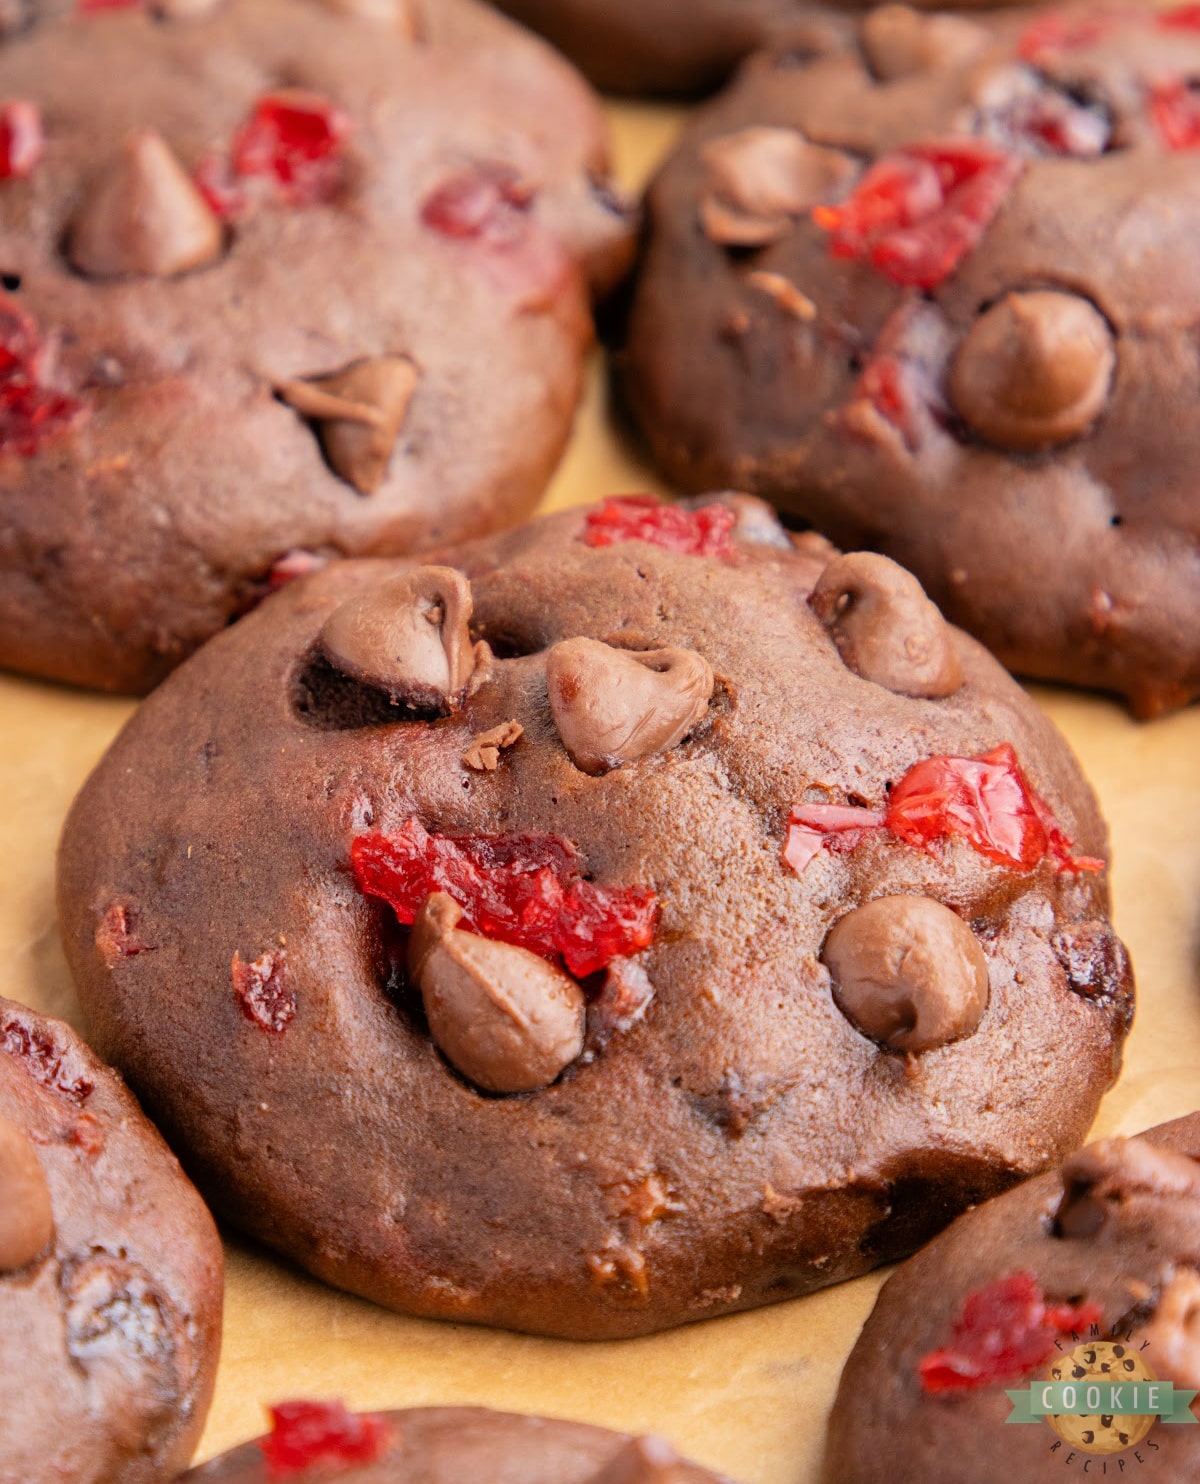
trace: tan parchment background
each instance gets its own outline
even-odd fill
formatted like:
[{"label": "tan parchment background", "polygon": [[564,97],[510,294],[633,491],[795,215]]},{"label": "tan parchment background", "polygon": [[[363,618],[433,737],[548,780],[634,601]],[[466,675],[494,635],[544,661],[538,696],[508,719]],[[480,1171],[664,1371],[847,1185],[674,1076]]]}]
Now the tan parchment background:
[{"label": "tan parchment background", "polygon": [[[339,1395],[364,1407],[468,1402],[575,1417],[626,1429],[660,1431],[697,1458],[750,1484],[806,1484],[816,1478],[824,1416],[844,1358],[879,1286],[877,1276],[754,1314],[722,1319],[643,1340],[591,1345],[556,1342],[403,1318],[334,1292],[231,1241],[223,1360],[202,1457],[262,1431],[260,1402],[297,1394]],[[1098,1130],[1128,1132],[1200,1106],[1200,997],[1197,970],[1197,927],[1200,922],[1200,708],[1150,726],[1136,726],[1114,703],[1040,688],[1034,696],[1064,730],[1097,788],[1112,827],[1117,926],[1132,950],[1140,983],[1140,1005],[1123,1079],[1101,1113]],[[131,709],[130,704],[0,676],[0,956],[6,968],[0,991],[82,1024],[56,936],[53,906],[53,859],[57,833],[72,795]],[[546,502],[551,508],[617,491],[657,486],[607,427],[602,373],[597,363],[572,447]],[[672,110],[624,105],[612,108],[622,176],[638,184],[679,123]]]}]

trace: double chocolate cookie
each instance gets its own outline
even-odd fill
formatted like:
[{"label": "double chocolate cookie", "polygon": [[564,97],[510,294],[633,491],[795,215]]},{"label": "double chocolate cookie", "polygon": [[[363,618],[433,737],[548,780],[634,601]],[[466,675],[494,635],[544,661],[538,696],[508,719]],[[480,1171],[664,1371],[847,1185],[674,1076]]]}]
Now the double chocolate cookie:
[{"label": "double chocolate cookie", "polygon": [[[831,1484],[909,1484],[1002,1484],[1059,1480],[1070,1463],[1093,1476],[1113,1477],[1152,1462],[1166,1479],[1194,1478],[1200,1463],[1200,1432],[1189,1426],[1157,1425],[1170,1386],[1194,1394],[1200,1387],[1200,1115],[1191,1115],[1135,1138],[1103,1140],[1070,1157],[1061,1171],[1040,1177],[964,1216],[888,1280],[846,1366],[831,1418],[824,1478]],[[1045,1424],[1027,1407],[1024,1425],[1008,1425],[1015,1391],[1031,1388],[1047,1411]]]},{"label": "double chocolate cookie", "polygon": [[1051,1163],[1080,1142],[1117,1068],[1133,1002],[1127,957],[1109,927],[1104,825],[1062,738],[984,650],[947,626],[910,576],[879,555],[840,556],[818,536],[789,539],[766,506],[739,496],[675,506],[644,498],[612,500],[438,555],[438,565],[344,562],[289,586],[187,663],[135,715],[74,804],[60,848],[60,907],[66,949],[98,1041],[130,1077],[221,1211],[327,1280],[404,1311],[573,1337],[624,1336],[787,1298],[907,1253],[964,1207]]},{"label": "double chocolate cookie", "polygon": [[349,1484],[474,1484],[486,1479],[491,1484],[721,1484],[718,1475],[680,1458],[668,1444],[654,1437],[633,1438],[585,1424],[471,1408],[424,1408],[376,1414],[354,1414],[338,1403],[295,1401],[271,1408],[272,1430],[268,1435],[189,1472],[184,1478],[202,1484],[265,1484],[278,1478],[335,1477]]},{"label": "double chocolate cookie", "polygon": [[400,553],[515,522],[535,504],[568,435],[592,332],[587,287],[606,288],[625,268],[633,223],[608,183],[605,127],[591,92],[548,48],[474,0],[158,0],[124,9],[90,7],[34,27],[0,47],[0,586],[0,665],[98,687],[141,692],[273,586],[336,555]]},{"label": "double chocolate cookie", "polygon": [[650,191],[651,236],[628,332],[628,398],[664,471],[692,490],[730,484],[761,494],[846,546],[875,546],[915,572],[943,611],[1021,673],[1120,692],[1143,717],[1186,703],[1200,691],[1200,510],[1193,473],[1200,451],[1200,373],[1191,347],[1199,305],[1193,266],[1200,213],[1200,113],[1190,81],[1200,75],[1200,23],[1195,9],[1082,8],[990,21],[886,6],[860,22],[854,47],[805,63],[790,53],[759,57],[694,124]]},{"label": "double chocolate cookie", "polygon": [[220,1335],[223,1255],[211,1217],[117,1075],[99,1063],[68,1027],[0,998],[0,1450],[0,1479],[17,1484],[158,1484],[188,1465],[211,1399]]},{"label": "double chocolate cookie", "polygon": [[[832,0],[827,6],[806,0],[639,0],[496,0],[502,9],[552,40],[599,87],[621,94],[657,93],[690,95],[706,91],[723,81],[739,61],[753,51],[777,40],[793,49],[821,48],[846,35],[847,13],[868,8],[851,0]],[[1005,0],[963,0],[962,9],[982,9]],[[936,5],[918,0],[918,9],[933,9]]]}]

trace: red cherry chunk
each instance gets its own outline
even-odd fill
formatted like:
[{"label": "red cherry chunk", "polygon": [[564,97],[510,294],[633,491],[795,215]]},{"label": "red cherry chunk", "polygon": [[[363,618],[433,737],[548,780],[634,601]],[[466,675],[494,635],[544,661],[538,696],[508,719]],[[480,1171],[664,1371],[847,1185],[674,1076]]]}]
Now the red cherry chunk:
[{"label": "red cherry chunk", "polygon": [[302,549],[296,548],[287,552],[273,563],[267,575],[266,584],[269,591],[274,591],[299,578],[320,570],[329,563],[328,557]]},{"label": "red cherry chunk", "polygon": [[402,925],[411,925],[426,898],[433,892],[447,892],[463,910],[462,929],[520,946],[551,960],[561,957],[572,974],[581,978],[606,966],[612,959],[637,953],[652,942],[657,916],[657,894],[645,887],[603,887],[584,880],[578,850],[564,837],[546,834],[451,836],[430,834],[414,816],[393,833],[360,835],[351,844],[351,862],[356,883],[363,894],[387,901]]},{"label": "red cherry chunk", "polygon": [[795,806],[791,812],[784,851],[784,860],[799,875],[823,847],[841,851],[851,850],[861,842],[867,832],[882,828],[885,816],[880,812],[853,806],[815,803]]},{"label": "red cherry chunk", "polygon": [[730,559],[734,554],[732,534],[736,519],[733,511],[725,505],[711,504],[692,509],[663,502],[654,494],[607,498],[598,510],[589,511],[585,522],[584,543],[593,547],[606,547],[632,540],[642,540],[674,553]]},{"label": "red cherry chunk", "polygon": [[41,1085],[80,1105],[84,1103],[94,1090],[92,1082],[85,1077],[72,1075],[67,1053],[43,1032],[29,1029],[16,1019],[0,1024],[0,1050],[20,1059],[33,1079]]},{"label": "red cherry chunk", "polygon": [[0,179],[23,179],[30,175],[44,154],[45,140],[40,111],[34,103],[24,100],[14,100],[0,106]]},{"label": "red cherry chunk", "polygon": [[1003,867],[1029,871],[1048,858],[1060,872],[1103,870],[1103,861],[1070,855],[1071,841],[1044,801],[1035,793],[1019,764],[1013,746],[1006,743],[980,758],[933,757],[913,766],[890,793],[885,826],[906,843],[926,847],[945,837],[962,837],[979,853]]},{"label": "red cherry chunk", "polygon": [[1023,60],[1034,63],[1045,59],[1048,54],[1072,51],[1092,45],[1101,39],[1123,17],[1115,12],[1092,16],[1075,13],[1062,13],[1051,11],[1040,16],[1026,27],[1018,41],[1018,54]]},{"label": "red cherry chunk", "polygon": [[1157,26],[1164,30],[1195,31],[1200,32],[1200,4],[1186,4],[1161,12],[1157,17]]},{"label": "red cherry chunk", "polygon": [[1051,1358],[1057,1335],[1084,1334],[1100,1321],[1102,1312],[1096,1303],[1048,1305],[1034,1274],[1018,1273],[987,1285],[968,1296],[946,1346],[926,1354],[916,1366],[923,1390],[933,1395],[974,1390],[1025,1375]]},{"label": "red cherry chunk", "polygon": [[44,437],[74,421],[83,411],[82,405],[67,394],[47,384],[46,356],[34,323],[11,298],[0,294],[0,452],[11,451],[27,457],[36,453]]},{"label": "red cherry chunk", "polygon": [[1150,112],[1152,120],[1165,146],[1172,151],[1190,150],[1200,145],[1200,95],[1193,91],[1180,79],[1160,81],[1153,86],[1150,97]]},{"label": "red cherry chunk", "polygon": [[535,193],[512,166],[501,163],[481,163],[464,170],[444,181],[424,201],[421,211],[422,222],[449,238],[465,240],[475,239],[496,245],[512,242],[525,232],[528,211]]},{"label": "red cherry chunk", "polygon": [[144,952],[153,951],[155,945],[146,942],[132,929],[129,906],[122,903],[113,903],[105,912],[96,930],[95,939],[97,948],[108,967],[112,968],[123,958],[135,957]]},{"label": "red cherry chunk", "polygon": [[246,1018],[263,1030],[276,1034],[282,1033],[294,1018],[296,1011],[295,993],[289,982],[285,953],[281,950],[265,952],[252,962],[246,963],[236,951],[231,962],[231,978],[233,989]]},{"label": "red cherry chunk", "polygon": [[292,90],[261,97],[248,121],[239,130],[232,147],[232,169],[238,177],[265,177],[276,182],[282,197],[291,204],[306,204],[331,199],[341,179],[340,154],[350,129],[349,116],[321,95]]},{"label": "red cherry chunk", "polygon": [[1105,869],[1102,859],[1071,855],[1072,842],[1051,810],[1030,785],[1010,744],[1005,743],[980,758],[937,756],[915,764],[892,789],[885,811],[833,804],[802,804],[792,808],[784,850],[784,861],[800,874],[822,847],[843,851],[855,848],[870,830],[885,829],[908,845],[929,849],[944,838],[964,838],[979,854],[1008,869],[1032,871],[1048,858],[1059,872],[1091,872]]},{"label": "red cherry chunk", "polygon": [[393,1441],[394,1431],[387,1418],[378,1415],[352,1413],[339,1401],[296,1400],[282,1403],[269,1409],[273,1431],[259,1442],[271,1479],[289,1478],[318,1467],[324,1468],[374,1463],[384,1456]]},{"label": "red cherry chunk", "polygon": [[869,169],[850,196],[839,205],[815,207],[812,220],[830,235],[830,248],[835,257],[866,261],[888,279],[903,286],[932,289],[947,279],[982,237],[1023,168],[1023,161],[984,141],[965,139],[914,145],[885,156]]}]

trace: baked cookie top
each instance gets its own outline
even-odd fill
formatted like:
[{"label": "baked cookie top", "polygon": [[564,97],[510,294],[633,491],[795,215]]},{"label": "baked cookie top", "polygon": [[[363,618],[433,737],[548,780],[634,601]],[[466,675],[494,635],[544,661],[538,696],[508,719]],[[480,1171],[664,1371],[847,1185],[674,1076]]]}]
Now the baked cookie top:
[{"label": "baked cookie top", "polygon": [[852,1275],[910,1249],[966,1204],[1048,1164],[1081,1140],[1116,1069],[1133,1002],[1128,962],[1108,924],[1105,830],[1092,795],[1061,737],[983,649],[946,625],[912,578],[880,556],[839,556],[819,537],[789,539],[765,505],[737,496],[666,507],[647,497],[607,501],[438,555],[438,564],[344,563],[290,586],[204,650],[138,711],[74,804],[60,848],[60,907],[67,952],[99,1044],[123,1067],[222,1211],[328,1280],[403,1310],[569,1336],[622,1336],[783,1298]]},{"label": "baked cookie top", "polygon": [[608,182],[607,138],[596,99],[548,48],[474,0],[227,0],[198,7],[164,3],[80,13],[38,26],[0,48],[0,500],[0,664],[91,685],[140,692],[275,583],[330,555],[401,552],[512,523],[532,509],[567,438],[591,331],[587,288],[611,285],[629,259],[633,219]]},{"label": "baked cookie top", "polygon": [[496,1412],[481,1408],[423,1408],[376,1414],[351,1414],[339,1403],[296,1401],[273,1407],[271,1433],[189,1472],[184,1478],[200,1484],[263,1484],[279,1478],[326,1478],[330,1469],[349,1484],[472,1484],[486,1478],[490,1484],[721,1484],[716,1474],[680,1458],[664,1441],[651,1437],[632,1438],[587,1424]]},{"label": "baked cookie top", "polygon": [[[785,37],[789,45],[819,46],[833,44],[846,33],[847,13],[868,8],[854,0],[838,0],[826,5],[797,0],[639,0],[497,0],[499,7],[552,40],[600,88],[622,94],[658,93],[688,95],[706,91],[724,81],[735,65],[753,51]],[[967,0],[961,9],[989,8],[989,0]],[[918,0],[916,9],[934,9],[938,6]]]},{"label": "baked cookie top", "polygon": [[[1005,1394],[1040,1382],[1161,1381],[1192,1392],[1200,1388],[1200,1348],[1194,1320],[1200,1289],[1200,1115],[1191,1115],[1132,1138],[1105,1139],[1074,1154],[1064,1164],[962,1217],[888,1279],[848,1361],[832,1414],[824,1477],[833,1484],[866,1484],[883,1478],[944,1484],[965,1479],[982,1484],[1020,1479],[1036,1484],[1060,1478],[1073,1448],[1077,1468],[1092,1459],[1091,1473],[1114,1475],[1152,1460],[1166,1478],[1190,1478],[1200,1459],[1200,1438],[1187,1426],[1157,1426],[1152,1412],[1055,1416],[1053,1425],[1006,1426],[1015,1403]],[[884,1448],[890,1455],[886,1473],[879,1466]]]},{"label": "baked cookie top", "polygon": [[1193,264],[1200,199],[1200,116],[1188,80],[1200,73],[1200,35],[1195,8],[1082,7],[1005,20],[929,15],[887,5],[860,22],[854,46],[813,59],[788,48],[756,59],[692,125],[649,193],[650,238],[629,332],[627,393],[660,464],[689,489],[734,483],[810,520],[843,546],[876,546],[915,572],[949,618],[976,633],[1011,669],[1123,693],[1143,716],[1187,702],[1200,690],[1198,520],[1193,480],[1200,381],[1190,343],[1198,309]]},{"label": "baked cookie top", "polygon": [[219,1240],[208,1212],[116,1073],[101,1064],[69,1027],[0,997],[0,1416],[0,1477],[29,1484],[157,1484],[186,1466],[199,1437],[211,1397],[220,1339],[223,1262]]}]

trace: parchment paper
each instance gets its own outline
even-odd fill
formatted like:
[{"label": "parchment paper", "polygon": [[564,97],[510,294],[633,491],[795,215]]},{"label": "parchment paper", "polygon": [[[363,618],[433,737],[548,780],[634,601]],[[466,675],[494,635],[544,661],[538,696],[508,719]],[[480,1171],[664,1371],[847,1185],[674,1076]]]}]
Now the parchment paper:
[{"label": "parchment paper", "polygon": [[[625,1429],[659,1431],[696,1458],[749,1484],[805,1484],[817,1478],[824,1418],[843,1361],[879,1287],[879,1275],[756,1313],[717,1320],[638,1341],[580,1345],[403,1318],[332,1291],[231,1239],[224,1346],[216,1398],[199,1456],[204,1457],[262,1431],[262,1402],[300,1394],[338,1396],[361,1407],[467,1402],[574,1417]],[[1200,887],[1200,708],[1149,726],[1137,726],[1115,703],[1038,687],[1034,696],[1067,734],[1099,794],[1112,827],[1117,927],[1132,951],[1140,985],[1140,1004],[1122,1081],[1107,1100],[1097,1131],[1128,1133],[1200,1106],[1200,1004],[1196,967]],[[83,1026],[55,932],[52,862],[57,835],[71,797],[127,715],[132,704],[0,676],[0,767],[7,784],[0,814],[0,991]],[[546,502],[549,509],[614,492],[661,487],[607,425],[603,374],[598,360],[571,449]],[[612,109],[622,176],[636,185],[678,125],[678,112],[623,104]]]}]

